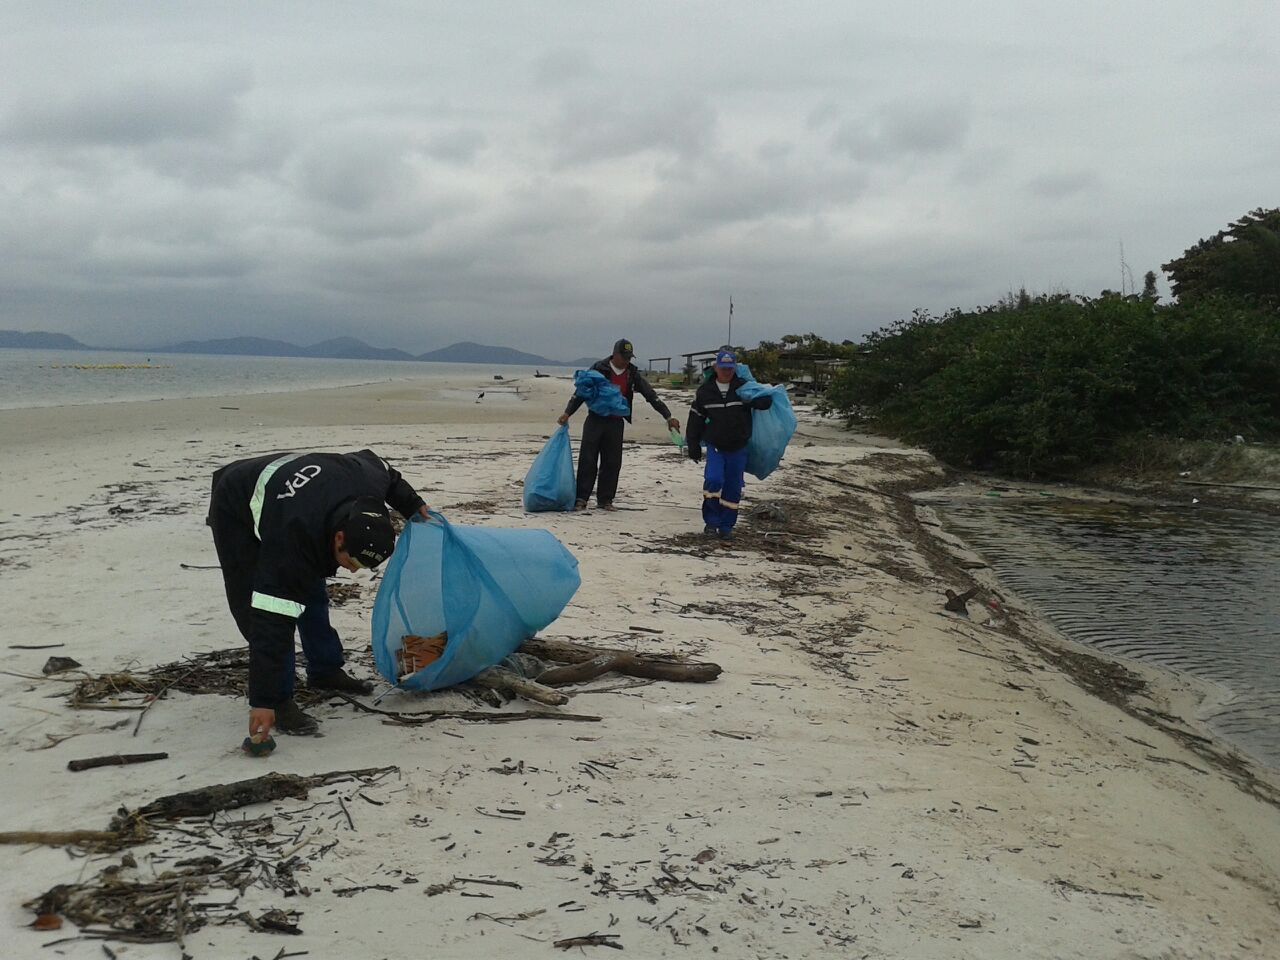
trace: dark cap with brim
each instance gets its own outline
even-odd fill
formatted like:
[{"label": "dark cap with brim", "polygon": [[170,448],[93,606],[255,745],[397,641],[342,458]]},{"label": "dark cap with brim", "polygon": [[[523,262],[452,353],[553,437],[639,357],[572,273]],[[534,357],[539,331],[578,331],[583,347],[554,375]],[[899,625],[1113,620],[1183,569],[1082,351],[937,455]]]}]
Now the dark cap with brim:
[{"label": "dark cap with brim", "polygon": [[372,569],[378,566],[393,552],[395,544],[395,532],[385,504],[377,498],[363,496],[353,502],[340,528],[344,536],[343,550],[364,567]]},{"label": "dark cap with brim", "polygon": [[633,346],[630,340],[624,338],[616,341],[613,348],[614,354],[630,359],[634,356],[634,351]]}]

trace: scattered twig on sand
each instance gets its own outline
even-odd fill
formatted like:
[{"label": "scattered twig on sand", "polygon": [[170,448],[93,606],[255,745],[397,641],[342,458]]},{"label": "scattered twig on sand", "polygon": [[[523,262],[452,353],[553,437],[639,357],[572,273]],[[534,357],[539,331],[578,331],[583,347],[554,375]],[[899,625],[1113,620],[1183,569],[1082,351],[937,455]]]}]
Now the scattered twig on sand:
[{"label": "scattered twig on sand", "polygon": [[546,909],[539,909],[508,916],[496,916],[484,913],[478,913],[470,915],[467,919],[472,920],[484,919],[499,923],[509,927],[515,922],[531,919],[546,913]]},{"label": "scattered twig on sand", "polygon": [[1125,899],[1144,900],[1146,895],[1121,891],[1102,891],[1086,887],[1069,880],[1056,877],[1052,882],[1057,886],[1065,890],[1092,895],[1115,897]]},{"label": "scattered twig on sand", "polygon": [[[459,884],[474,884],[509,888],[518,890],[523,889],[522,885],[513,881],[482,878],[460,877],[455,876],[448,883],[431,884],[424,889],[425,896],[432,897],[455,890]],[[528,916],[536,915],[546,911],[538,911]]]},{"label": "scattered twig on sand", "polygon": [[559,940],[553,943],[554,947],[564,950],[568,950],[574,947],[597,946],[605,946],[621,950],[624,949],[621,943],[615,942],[619,939],[619,935],[604,935],[596,933],[592,933],[587,935]]},{"label": "scattered twig on sand", "polygon": [[[162,877],[149,881],[122,880],[110,867],[92,881],[57,886],[23,905],[38,915],[61,914],[79,925],[81,937],[139,943],[183,942],[186,937],[206,924],[213,905],[194,902],[192,896],[212,888],[237,889],[249,880],[256,864],[251,856],[229,864],[203,863],[191,868],[168,872]],[[269,928],[270,918],[265,914],[248,924]]]},{"label": "scattered twig on sand", "polygon": [[169,682],[156,692],[148,697],[141,711],[138,716],[131,735],[137,737],[144,718],[153,705],[167,693],[170,688],[176,685],[198,670],[200,666],[196,665],[185,674]]},{"label": "scattered twig on sand", "polygon": [[537,710],[516,712],[459,711],[433,710],[398,712],[372,707],[341,691],[326,691],[330,696],[339,697],[360,710],[385,717],[396,723],[409,725],[430,723],[442,719],[457,719],[467,721],[492,722],[508,722],[539,719],[584,722],[599,722],[602,718],[597,716]]}]

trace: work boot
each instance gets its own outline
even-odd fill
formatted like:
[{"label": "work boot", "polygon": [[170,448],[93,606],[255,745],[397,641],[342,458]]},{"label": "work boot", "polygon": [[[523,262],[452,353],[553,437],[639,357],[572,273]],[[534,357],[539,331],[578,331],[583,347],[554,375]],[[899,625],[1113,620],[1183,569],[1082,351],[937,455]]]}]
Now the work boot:
[{"label": "work boot", "polygon": [[315,735],[318,731],[318,723],[313,717],[302,711],[294,700],[291,699],[276,707],[275,712],[276,723],[275,727],[280,733],[288,735],[305,736]]},{"label": "work boot", "polygon": [[718,535],[718,529],[710,525],[706,525],[704,528],[703,533],[704,536],[714,536]]},{"label": "work boot", "polygon": [[579,499],[575,501],[573,509],[576,512],[585,511],[587,508],[587,500]]},{"label": "work boot", "polygon": [[732,540],[733,536],[732,530],[728,529],[722,529],[717,531],[718,537],[722,542],[728,542]]},{"label": "work boot", "polygon": [[597,508],[603,510],[608,511],[612,511],[617,510],[611,501],[607,503],[597,503]]},{"label": "work boot", "polygon": [[370,695],[373,691],[372,683],[352,677],[340,667],[332,672],[308,678],[308,685],[311,689],[339,691],[356,695]]}]

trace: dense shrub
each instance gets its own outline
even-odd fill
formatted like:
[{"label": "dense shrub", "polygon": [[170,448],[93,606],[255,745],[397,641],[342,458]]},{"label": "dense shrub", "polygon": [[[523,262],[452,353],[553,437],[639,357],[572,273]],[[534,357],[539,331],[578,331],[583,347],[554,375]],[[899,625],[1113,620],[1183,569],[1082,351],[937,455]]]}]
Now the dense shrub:
[{"label": "dense shrub", "polygon": [[1154,299],[1108,295],[1093,299],[1056,295],[1016,300],[969,313],[954,312],[937,318],[921,313],[869,336],[862,357],[839,375],[826,394],[827,405],[851,422],[863,421],[925,447],[946,461],[962,465],[995,468],[1025,476],[1059,474],[1106,459],[1117,441],[1143,435],[1177,438],[1280,437],[1280,316],[1252,302],[1203,297],[1188,305],[1159,306]]}]

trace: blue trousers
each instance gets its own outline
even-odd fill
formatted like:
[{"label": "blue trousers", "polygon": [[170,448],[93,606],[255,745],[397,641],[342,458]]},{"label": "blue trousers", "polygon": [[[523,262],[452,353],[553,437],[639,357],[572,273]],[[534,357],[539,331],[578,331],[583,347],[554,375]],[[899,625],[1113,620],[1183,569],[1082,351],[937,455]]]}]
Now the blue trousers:
[{"label": "blue trousers", "polygon": [[705,459],[702,513],[705,525],[723,532],[731,531],[737,522],[739,505],[744,485],[744,474],[747,457],[747,448],[725,453],[713,445],[707,444]]},{"label": "blue trousers", "polygon": [[341,668],[344,663],[344,655],[340,638],[329,622],[329,603],[325,580],[321,577],[316,583],[316,587],[308,597],[304,611],[297,620],[297,630],[306,660],[306,670],[309,678],[323,677]]}]

